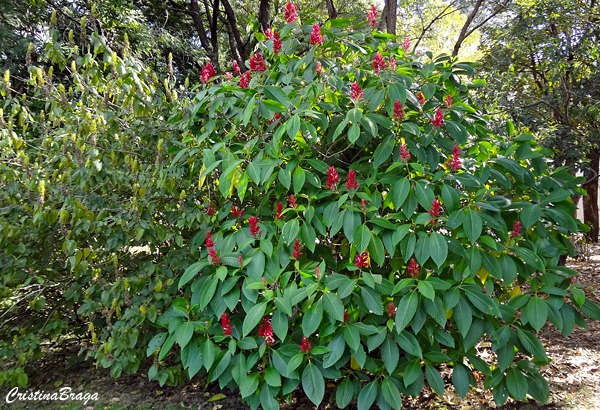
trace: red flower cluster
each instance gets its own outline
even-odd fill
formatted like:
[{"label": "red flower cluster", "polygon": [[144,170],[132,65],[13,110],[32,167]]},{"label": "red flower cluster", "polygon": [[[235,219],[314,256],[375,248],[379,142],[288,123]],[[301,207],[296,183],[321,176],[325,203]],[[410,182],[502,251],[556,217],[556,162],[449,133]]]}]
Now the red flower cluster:
[{"label": "red flower cluster", "polygon": [[394,103],[394,109],[393,118],[398,121],[402,121],[404,116],[403,107],[399,100],[400,99],[396,99]]},{"label": "red flower cluster", "polygon": [[349,319],[349,315],[347,311],[345,309],[344,314],[344,322],[347,322]]},{"label": "red flower cluster", "polygon": [[250,58],[249,62],[250,66],[250,70],[253,72],[263,72],[267,70],[266,64],[261,54],[260,53],[256,53]]},{"label": "red flower cluster", "polygon": [[444,106],[447,108],[451,108],[452,104],[452,96],[449,94],[448,94],[445,99],[444,102]]},{"label": "red flower cluster", "polygon": [[453,170],[451,171],[456,171],[460,168],[461,162],[462,161],[458,158],[461,153],[461,152],[456,144],[453,148],[453,156],[447,160],[446,165],[447,168]]},{"label": "red flower cluster", "polygon": [[235,216],[238,217],[242,216],[243,211],[236,206],[234,204],[231,209],[231,213]]},{"label": "red flower cluster", "polygon": [[287,23],[290,23],[296,20],[297,16],[296,12],[296,8],[294,6],[291,2],[288,2],[284,11],[284,17]]},{"label": "red flower cluster", "polygon": [[221,315],[221,324],[223,328],[223,333],[226,335],[231,335],[232,333],[233,326],[230,325],[230,318],[229,320],[227,313],[226,315],[225,313]]},{"label": "red flower cluster", "polygon": [[392,317],[396,314],[396,310],[397,310],[393,302],[390,302],[388,306],[387,311],[388,317]]},{"label": "red flower cluster", "polygon": [[238,74],[240,73],[240,68],[237,61],[235,59],[233,62],[233,68],[235,73]]},{"label": "red flower cluster", "polygon": [[357,102],[359,100],[363,97],[363,92],[362,90],[356,81],[351,85],[351,90],[350,97],[353,101]]},{"label": "red flower cluster", "polygon": [[304,335],[302,339],[302,343],[300,346],[301,351],[308,353],[310,350],[312,346],[307,337],[305,336]]},{"label": "red flower cluster", "polygon": [[518,221],[514,223],[513,230],[512,230],[509,235],[512,237],[514,237],[519,236],[522,228],[522,223],[519,221]]},{"label": "red flower cluster", "polygon": [[361,207],[364,213],[364,211],[366,211],[368,203],[367,202],[365,199],[361,199]]},{"label": "red flower cluster", "polygon": [[315,70],[317,74],[321,74],[324,73],[324,70],[320,61],[317,61],[316,65],[316,69]]},{"label": "red flower cluster", "polygon": [[260,237],[262,233],[258,225],[257,219],[255,217],[251,217],[249,218],[250,232],[253,237]]},{"label": "red flower cluster", "polygon": [[322,44],[323,40],[320,27],[318,24],[314,24],[312,30],[310,37],[310,44],[313,45]]},{"label": "red flower cluster", "polygon": [[419,273],[420,269],[415,259],[413,258],[412,257],[407,268],[407,272],[411,275],[409,276],[416,277]]},{"label": "red flower cluster", "polygon": [[367,14],[367,20],[369,25],[373,27],[376,26],[376,21],[378,14],[377,10],[373,4],[371,4],[370,9],[370,10]]},{"label": "red flower cluster", "polygon": [[302,249],[302,243],[296,238],[294,242],[294,246],[292,254],[293,259],[297,259],[303,254],[299,251]]},{"label": "red flower cluster", "polygon": [[444,117],[442,112],[440,108],[438,108],[436,112],[432,121],[432,125],[433,125],[436,127],[440,127],[442,126],[442,122]]},{"label": "red flower cluster", "polygon": [[440,212],[441,208],[439,200],[435,199],[434,199],[432,203],[431,208],[429,211],[429,215],[434,219],[440,216]]},{"label": "red flower cluster", "polygon": [[355,257],[354,264],[359,268],[361,268],[368,267],[369,263],[369,258],[366,252],[361,253],[363,254],[356,254]]},{"label": "red flower cluster", "polygon": [[214,247],[210,247],[209,250],[209,255],[211,259],[211,264],[215,265],[219,265],[221,264],[220,255],[219,257],[214,249]]},{"label": "red flower cluster", "polygon": [[423,105],[424,105],[426,101],[424,96],[420,90],[417,94],[417,98],[418,98],[420,104]]},{"label": "red flower cluster", "polygon": [[209,248],[214,247],[215,243],[212,240],[211,232],[209,231],[206,232],[205,246]]},{"label": "red flower cluster", "polygon": [[275,218],[280,220],[284,218],[284,217],[282,214],[283,210],[283,206],[282,202],[278,202],[276,206]]},{"label": "red flower cluster", "polygon": [[280,118],[280,114],[278,113],[274,113],[273,117],[270,121],[269,119],[269,124],[271,124],[276,121]]},{"label": "red flower cluster", "polygon": [[240,255],[238,255],[238,260],[240,267],[243,266],[243,257]]},{"label": "red flower cluster", "polygon": [[225,73],[226,79],[230,80],[233,79],[233,74],[231,72],[227,72]]},{"label": "red flower cluster", "polygon": [[379,53],[377,53],[372,65],[375,72],[378,74],[380,70],[384,69],[386,66],[386,64],[384,60],[382,55]]},{"label": "red flower cluster", "polygon": [[296,208],[297,206],[296,200],[294,194],[291,194],[289,197],[290,206],[293,208]]},{"label": "red flower cluster", "polygon": [[210,62],[202,69],[201,74],[201,79],[202,83],[207,83],[212,77],[216,76],[216,72],[214,69],[213,64]]},{"label": "red flower cluster", "polygon": [[400,147],[400,157],[401,161],[406,162],[407,162],[410,160],[411,156],[407,149],[405,144],[402,144]]},{"label": "red flower cluster", "polygon": [[278,32],[273,32],[272,33],[270,29],[267,29],[265,33],[267,39],[272,40],[273,40],[273,53],[277,56],[280,49],[281,51],[282,45]]},{"label": "red flower cluster", "polygon": [[391,58],[389,64],[391,70],[395,71],[397,67],[397,64],[395,58]]},{"label": "red flower cluster", "polygon": [[315,267],[315,276],[318,280],[321,276],[321,272],[319,267]]},{"label": "red flower cluster", "polygon": [[207,210],[207,214],[212,215],[216,212],[215,208],[213,206],[212,202],[210,202],[208,207]]},{"label": "red flower cluster", "polygon": [[245,73],[240,76],[239,85],[240,88],[247,88],[250,82],[252,77],[250,71],[246,71]]},{"label": "red flower cluster", "polygon": [[260,337],[264,337],[267,344],[269,345],[274,344],[275,340],[273,336],[273,331],[270,320],[267,316],[262,319],[262,323],[259,327],[258,336]]},{"label": "red flower cluster", "polygon": [[335,166],[330,166],[328,170],[328,174],[327,185],[330,190],[334,190],[339,180],[339,176],[337,172],[334,167]]},{"label": "red flower cluster", "polygon": [[402,46],[405,52],[408,52],[411,46],[411,43],[409,37],[406,37],[403,43],[402,42]]},{"label": "red flower cluster", "polygon": [[356,175],[355,171],[351,170],[348,174],[348,178],[345,185],[348,190],[353,190],[358,189],[359,186],[357,181],[356,180]]}]

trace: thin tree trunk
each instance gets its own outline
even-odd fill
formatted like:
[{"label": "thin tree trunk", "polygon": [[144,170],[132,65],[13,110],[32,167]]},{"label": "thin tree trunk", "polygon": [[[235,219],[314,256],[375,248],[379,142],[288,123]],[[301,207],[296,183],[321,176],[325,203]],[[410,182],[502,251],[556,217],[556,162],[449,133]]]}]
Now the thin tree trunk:
[{"label": "thin tree trunk", "polygon": [[337,12],[334,6],[333,1],[334,0],[325,0],[328,12],[328,15],[330,20],[338,18],[337,17]]},{"label": "thin tree trunk", "polygon": [[456,56],[464,40],[466,39],[469,27],[477,14],[484,0],[477,0],[476,4],[475,4],[473,9],[469,15],[468,15],[467,19],[462,28],[453,50],[452,55]]},{"label": "thin tree trunk", "polygon": [[242,40],[240,32],[237,23],[234,11],[229,1],[230,0],[222,0],[222,3],[225,9],[225,14],[229,23],[233,36],[237,45],[238,51],[241,57],[244,62],[248,57],[244,43]]},{"label": "thin tree trunk", "polygon": [[387,16],[386,20],[387,26],[387,32],[390,34],[396,35],[397,15],[397,0],[387,0]]},{"label": "thin tree trunk", "polygon": [[598,174],[600,170],[600,151],[596,150],[589,153],[587,157],[590,161],[589,165],[590,167],[589,176],[586,182],[583,186],[587,193],[587,195],[584,199],[584,221],[591,229],[586,235],[589,242],[598,243],[600,230],[598,199],[598,189],[599,185],[598,178]]},{"label": "thin tree trunk", "polygon": [[258,19],[260,25],[260,29],[263,33],[267,32],[265,31],[270,28],[269,20],[270,4],[270,0],[261,0],[260,2]]}]

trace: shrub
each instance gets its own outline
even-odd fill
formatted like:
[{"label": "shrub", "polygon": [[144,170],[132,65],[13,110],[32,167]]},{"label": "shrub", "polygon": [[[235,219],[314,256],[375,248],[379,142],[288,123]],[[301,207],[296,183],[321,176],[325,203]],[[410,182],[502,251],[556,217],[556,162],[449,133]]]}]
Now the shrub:
[{"label": "shrub", "polygon": [[[201,376],[239,391],[250,407],[278,408],[278,398],[288,398],[299,386],[316,406],[323,401],[327,379],[336,384],[333,400],[342,408],[357,398],[359,407],[401,408],[401,394],[418,396],[426,382],[441,396],[445,387],[438,368],[443,362],[452,367],[452,383],[462,398],[476,382],[474,373],[483,374],[499,405],[508,398],[546,400],[550,390],[538,370],[549,361],[535,333],[549,321],[567,336],[576,325],[585,326],[582,314],[599,320],[600,309],[585,297],[572,270],[558,265],[559,255],[573,251],[567,235],[579,230],[570,196],[581,191],[565,168],[549,169],[549,152],[537,146],[534,135],[515,135],[510,123],[504,136],[489,133],[485,115],[470,102],[469,90],[484,83],[468,79],[474,65],[455,62],[450,56],[416,56],[407,52],[394,36],[373,32],[366,24],[347,30],[348,21],[333,20],[321,27],[292,21],[268,37],[256,33],[260,45],[241,74],[229,80],[206,68],[192,101],[173,98],[173,86],[167,80],[168,103],[150,74],[134,62],[118,58],[95,37],[95,47],[72,69],[78,86],[65,105],[58,88],[49,98],[56,124],[43,141],[39,139],[44,123],[33,126],[16,99],[7,98],[9,125],[3,128],[3,158],[32,158],[44,151],[30,171],[9,163],[1,181],[11,208],[0,213],[3,233],[10,229],[12,241],[3,238],[2,272],[5,294],[12,294],[33,281],[65,291],[53,302],[64,310],[51,320],[57,331],[71,329],[67,315],[82,321],[88,354],[115,374],[137,370],[146,355],[155,361],[147,375],[163,384]],[[13,356],[32,347],[11,342],[20,338],[18,325],[4,329],[4,351]],[[498,359],[491,366],[479,357],[476,347],[485,337]],[[44,89],[32,68],[32,87],[41,95]],[[78,146],[82,160],[77,165],[68,152]],[[150,253],[131,253],[131,246],[149,246]],[[41,317],[31,318],[50,337]],[[20,192],[36,192],[38,197],[18,198]],[[58,64],[69,59],[59,52],[54,57]],[[170,161],[155,160],[167,150]],[[93,137],[103,151],[86,142]],[[38,249],[41,238],[52,247]]]}]

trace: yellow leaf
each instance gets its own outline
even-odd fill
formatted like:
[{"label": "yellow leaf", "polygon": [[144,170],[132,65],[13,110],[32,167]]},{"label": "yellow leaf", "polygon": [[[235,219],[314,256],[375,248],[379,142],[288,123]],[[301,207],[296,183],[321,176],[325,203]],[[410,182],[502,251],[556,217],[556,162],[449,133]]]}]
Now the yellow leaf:
[{"label": "yellow leaf", "polygon": [[477,273],[483,285],[486,282],[488,277],[489,277],[489,274],[482,266]]},{"label": "yellow leaf", "polygon": [[512,290],[510,294],[509,299],[511,299],[517,296],[522,294],[520,287],[521,286],[515,286]]},{"label": "yellow leaf", "polygon": [[446,319],[450,319],[452,317],[453,313],[453,309],[450,309],[450,310],[446,312]]},{"label": "yellow leaf", "polygon": [[353,356],[351,356],[351,369],[356,370],[360,370],[360,366]]},{"label": "yellow leaf", "polygon": [[208,402],[212,402],[225,399],[227,397],[223,394],[221,393],[217,393],[219,394],[214,395],[208,399]]},{"label": "yellow leaf", "polygon": [[140,305],[139,309],[143,315],[144,314],[146,313],[146,307],[144,305]]},{"label": "yellow leaf", "polygon": [[233,193],[234,189],[236,189],[240,178],[241,176],[241,172],[239,168],[239,167],[234,170],[234,171],[231,176],[231,184],[228,196],[229,198]]},{"label": "yellow leaf", "polygon": [[333,383],[327,383],[327,387],[329,388],[333,388],[337,386]]},{"label": "yellow leaf", "polygon": [[[201,189],[205,181],[206,177],[205,175],[204,177],[200,177],[198,187],[200,189]],[[202,174],[206,169],[205,165],[203,165],[200,171],[200,176],[203,175]]]}]

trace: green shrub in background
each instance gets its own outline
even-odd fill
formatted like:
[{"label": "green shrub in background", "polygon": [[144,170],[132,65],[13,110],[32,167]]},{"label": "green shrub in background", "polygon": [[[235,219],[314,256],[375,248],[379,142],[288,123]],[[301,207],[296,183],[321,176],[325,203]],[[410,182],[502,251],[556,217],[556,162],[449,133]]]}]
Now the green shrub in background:
[{"label": "green shrub in background", "polygon": [[[329,382],[336,384],[333,400],[342,408],[355,398],[359,407],[401,408],[401,394],[419,396],[425,381],[441,396],[446,386],[437,368],[444,363],[452,368],[452,385],[463,398],[481,372],[498,405],[509,398],[546,401],[550,390],[538,370],[549,361],[535,333],[549,321],[566,336],[587,316],[600,320],[600,309],[585,297],[572,270],[557,265],[561,254],[574,252],[567,235],[578,230],[571,195],[582,192],[566,169],[549,169],[549,151],[538,147],[533,135],[515,135],[510,123],[505,136],[490,134],[483,113],[470,102],[469,89],[485,84],[468,80],[473,65],[454,62],[449,56],[412,56],[392,35],[373,33],[366,23],[349,30],[350,21],[332,20],[321,27],[293,20],[276,32],[258,33],[259,46],[243,71],[217,76],[208,65],[194,94],[166,79],[162,84],[139,63],[108,50],[101,37],[93,36],[88,51],[61,45],[56,32],[46,51],[55,69],[72,76],[71,90],[51,82],[49,74],[33,66],[26,98],[9,93],[9,77],[3,81],[2,166],[3,207],[0,211],[2,292],[12,302],[28,296],[5,314],[0,351],[16,364],[1,376],[10,383],[27,383],[23,369],[29,358],[40,356],[40,341],[77,334],[84,343],[83,351],[117,376],[153,359],[149,379],[174,384],[198,376],[238,390],[250,407],[278,408],[278,399],[287,399],[298,386],[318,406]],[[498,360],[490,366],[478,356],[477,344],[486,337]]]}]

